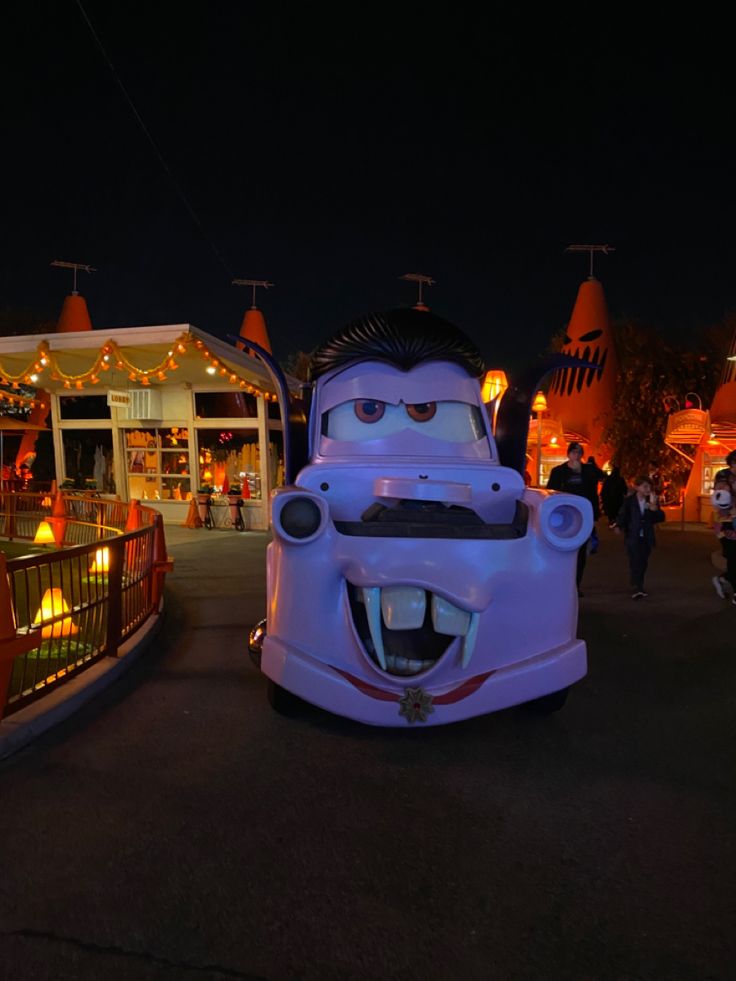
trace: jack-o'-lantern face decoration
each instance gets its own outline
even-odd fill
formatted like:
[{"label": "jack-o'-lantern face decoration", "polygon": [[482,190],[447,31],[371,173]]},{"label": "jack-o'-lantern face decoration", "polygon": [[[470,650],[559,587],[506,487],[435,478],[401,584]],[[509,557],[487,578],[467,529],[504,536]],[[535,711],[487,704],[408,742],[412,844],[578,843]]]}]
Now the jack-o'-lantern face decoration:
[{"label": "jack-o'-lantern face decoration", "polygon": [[608,358],[609,344],[608,332],[601,328],[588,329],[577,337],[571,322],[564,340],[563,353],[584,361],[597,365],[597,367],[583,368],[576,367],[559,369],[555,374],[551,387],[552,393],[571,396],[575,391],[579,393],[602,380],[606,362]]}]

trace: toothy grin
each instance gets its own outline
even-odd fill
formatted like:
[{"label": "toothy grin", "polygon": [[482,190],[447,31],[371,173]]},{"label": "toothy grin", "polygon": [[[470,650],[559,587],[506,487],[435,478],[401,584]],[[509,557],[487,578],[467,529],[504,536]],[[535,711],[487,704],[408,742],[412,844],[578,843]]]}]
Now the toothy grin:
[{"label": "toothy grin", "polygon": [[374,662],[389,674],[409,676],[418,674],[433,666],[449,647],[448,637],[463,637],[461,659],[463,668],[467,667],[472,657],[479,625],[479,614],[463,610],[441,596],[417,587],[406,586],[374,587],[358,587],[348,583],[349,599],[355,625],[365,649]]},{"label": "toothy grin", "polygon": [[592,384],[593,380],[601,378],[606,361],[608,352],[606,347],[601,353],[600,347],[585,346],[582,350],[578,346],[573,354],[569,349],[564,353],[595,366],[587,367],[565,367],[557,370],[554,374],[551,386],[552,393],[570,396],[575,389],[579,393],[585,384],[586,388]]}]

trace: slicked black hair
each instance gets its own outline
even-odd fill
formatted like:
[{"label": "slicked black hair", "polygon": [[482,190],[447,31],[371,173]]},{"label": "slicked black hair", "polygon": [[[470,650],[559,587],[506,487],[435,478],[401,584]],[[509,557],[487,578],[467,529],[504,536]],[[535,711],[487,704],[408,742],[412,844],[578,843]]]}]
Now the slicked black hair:
[{"label": "slicked black hair", "polygon": [[407,308],[369,314],[352,321],[338,331],[313,352],[310,363],[310,378],[314,380],[327,372],[361,360],[385,361],[406,371],[425,361],[449,361],[459,365],[473,377],[480,377],[484,372],[484,362],[478,349],[464,333],[452,324],[429,312]]}]

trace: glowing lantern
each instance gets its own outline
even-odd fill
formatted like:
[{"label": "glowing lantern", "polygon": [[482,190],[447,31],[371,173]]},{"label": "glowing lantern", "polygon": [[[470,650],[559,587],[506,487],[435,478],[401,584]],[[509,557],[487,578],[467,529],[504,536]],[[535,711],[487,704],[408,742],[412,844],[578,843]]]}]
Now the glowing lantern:
[{"label": "glowing lantern", "polygon": [[52,529],[48,522],[42,520],[39,525],[33,541],[35,544],[46,545],[55,544],[55,537]]},{"label": "glowing lantern", "polygon": [[96,550],[94,559],[90,566],[89,572],[100,572],[107,573],[109,570],[109,548],[105,547],[100,549]]},{"label": "glowing lantern", "polygon": [[548,407],[546,399],[542,391],[538,391],[531,406],[532,411],[539,413],[547,411]]},{"label": "glowing lantern", "polygon": [[508,383],[506,375],[504,371],[500,369],[494,369],[486,372],[482,386],[482,399],[485,404],[495,399],[500,399],[508,387]]},{"label": "glowing lantern", "polygon": [[47,495],[43,498],[41,502],[41,506],[45,508],[49,508],[52,506],[52,502],[51,497]]},{"label": "glowing lantern", "polygon": [[[42,599],[41,607],[33,622],[33,626],[37,626],[56,617],[69,612],[69,608],[60,588],[56,587],[46,590]],[[70,615],[55,623],[49,623],[42,628],[42,638],[47,639],[73,636],[79,632]]]}]

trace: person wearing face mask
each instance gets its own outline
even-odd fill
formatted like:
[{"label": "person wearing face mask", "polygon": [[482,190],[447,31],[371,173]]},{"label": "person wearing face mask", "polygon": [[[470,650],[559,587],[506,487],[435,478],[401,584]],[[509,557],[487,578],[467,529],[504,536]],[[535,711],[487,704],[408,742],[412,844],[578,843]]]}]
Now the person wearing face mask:
[{"label": "person wearing face mask", "polygon": [[[587,498],[592,503],[594,522],[598,520],[600,513],[599,497],[598,496],[599,468],[594,464],[582,462],[583,448],[579,442],[573,440],[567,447],[567,462],[554,467],[550,473],[547,488],[568,493]],[[582,596],[581,586],[589,545],[588,540],[578,549],[576,579],[578,596]]]}]

